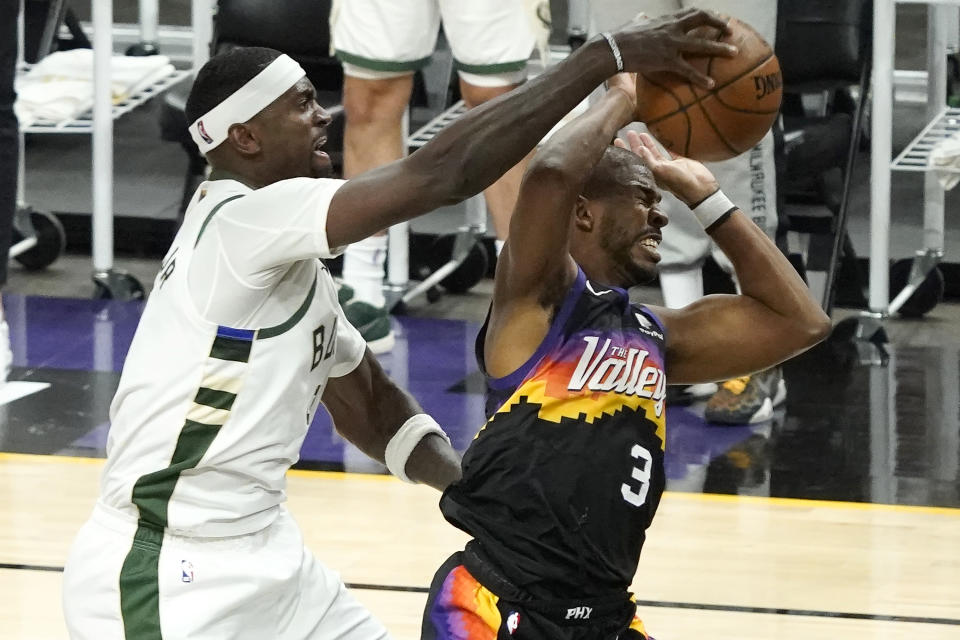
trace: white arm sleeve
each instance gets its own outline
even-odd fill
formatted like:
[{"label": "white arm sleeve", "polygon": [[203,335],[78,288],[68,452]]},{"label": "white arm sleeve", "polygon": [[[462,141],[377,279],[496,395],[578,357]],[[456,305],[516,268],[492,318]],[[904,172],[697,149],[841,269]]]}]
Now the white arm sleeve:
[{"label": "white arm sleeve", "polygon": [[295,178],[278,182],[259,189],[227,205],[216,214],[212,222],[229,256],[230,265],[236,275],[252,286],[262,285],[271,280],[274,267],[289,265],[299,260],[314,258],[333,258],[345,248],[332,248],[328,246],[326,231],[327,214],[332,197],[345,181],[328,179]]},{"label": "white arm sleeve", "polygon": [[275,287],[282,286],[291,266],[299,261],[337,256],[344,248],[329,248],[326,236],[326,220],[330,202],[344,180],[296,178],[282,181],[254,191],[227,203],[211,218],[193,256],[188,277],[190,293],[198,312],[207,320],[230,326],[245,326],[276,321],[293,310],[265,304]]}]

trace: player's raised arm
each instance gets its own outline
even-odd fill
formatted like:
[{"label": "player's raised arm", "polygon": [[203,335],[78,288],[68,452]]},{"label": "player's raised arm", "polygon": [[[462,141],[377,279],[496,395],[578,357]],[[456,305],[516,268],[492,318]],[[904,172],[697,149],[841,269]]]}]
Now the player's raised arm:
[{"label": "player's raised arm", "polygon": [[529,164],[521,186],[515,211],[511,218],[510,238],[500,258],[504,268],[498,272],[498,284],[495,294],[495,305],[526,299],[535,302],[542,299],[545,285],[563,279],[568,285],[575,275],[576,267],[568,252],[571,216],[586,182],[618,130],[629,122],[636,107],[635,76],[631,74],[620,74],[610,80],[608,92],[583,114],[556,132],[540,149]]},{"label": "player's raised arm", "polygon": [[508,373],[525,361],[537,348],[548,331],[552,314],[576,276],[577,266],[568,251],[573,214],[586,182],[618,130],[629,122],[636,106],[635,79],[633,74],[620,74],[611,79],[608,92],[583,114],[557,131],[540,149],[528,165],[511,219],[510,236],[499,258],[491,314],[486,337],[486,366],[490,373]]},{"label": "player's raised arm", "polygon": [[667,327],[668,367],[672,383],[692,383],[725,379],[768,368],[813,346],[829,333],[831,323],[793,267],[763,231],[724,196],[712,174],[701,163],[685,158],[669,158],[661,154],[650,135],[630,133],[630,148],[643,157],[661,187],[669,190],[692,209],[711,237],[732,261],[742,295],[710,295],[680,310],[659,308],[655,311]]},{"label": "player's raised arm", "polygon": [[632,23],[612,33],[598,35],[568,57],[520,87],[471,110],[411,156],[356,177],[339,191],[330,205],[326,229],[331,247],[352,243],[394,224],[447,204],[458,202],[482,191],[526,155],[558,121],[607,78],[619,71],[668,71],[677,73],[706,88],[713,82],[690,65],[680,54],[735,56],[735,47],[688,34],[695,27],[707,25],[727,31],[726,22],[712,14],[695,9],[667,17]]}]

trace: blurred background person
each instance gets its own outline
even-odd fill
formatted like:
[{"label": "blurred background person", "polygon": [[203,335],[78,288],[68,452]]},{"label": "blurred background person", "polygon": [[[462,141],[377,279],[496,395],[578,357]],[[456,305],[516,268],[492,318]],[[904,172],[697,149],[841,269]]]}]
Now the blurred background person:
[{"label": "blurred background person", "polygon": [[[412,93],[414,72],[426,66],[435,48],[441,21],[453,55],[462,98],[469,108],[508,92],[526,79],[527,63],[539,35],[544,35],[549,14],[547,0],[485,0],[476,3],[459,0],[345,0],[335,3],[331,16],[332,44],[345,72],[343,98],[346,118],[344,136],[344,178],[349,178],[396,160],[407,152],[402,122]],[[349,288],[342,298],[346,315],[366,339],[372,351],[382,353],[391,350],[394,339],[382,289],[387,242],[385,232],[351,245],[344,254],[343,281]],[[505,238],[526,161],[522,161],[483,193],[496,231],[498,252]]]}]

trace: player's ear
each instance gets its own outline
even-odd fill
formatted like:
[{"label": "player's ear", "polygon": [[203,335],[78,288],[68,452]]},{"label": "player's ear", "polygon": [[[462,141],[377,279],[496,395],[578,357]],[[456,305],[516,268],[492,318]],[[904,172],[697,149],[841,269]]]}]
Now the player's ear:
[{"label": "player's ear", "polygon": [[595,224],[596,218],[591,208],[591,201],[582,195],[579,195],[574,206],[574,223],[576,228],[581,231],[589,233],[593,230]]},{"label": "player's ear", "polygon": [[246,156],[253,155],[259,152],[261,147],[257,134],[248,124],[234,124],[230,126],[228,133],[228,143],[242,155]]}]

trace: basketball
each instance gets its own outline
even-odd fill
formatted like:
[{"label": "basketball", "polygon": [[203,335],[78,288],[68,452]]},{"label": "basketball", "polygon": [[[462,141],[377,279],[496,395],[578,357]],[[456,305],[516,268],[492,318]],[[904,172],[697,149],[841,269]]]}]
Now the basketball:
[{"label": "basketball", "polygon": [[731,17],[728,22],[732,33],[725,35],[713,27],[702,27],[692,33],[738,46],[739,54],[732,58],[698,56],[687,58],[691,65],[715,80],[715,88],[708,90],[691,84],[679,76],[668,73],[637,75],[638,102],[636,120],[645,123],[653,136],[670,151],[699,161],[717,161],[731,158],[747,151],[759,142],[771,127],[779,112],[782,94],[782,77],[779,63],[770,45],[749,25]]}]

